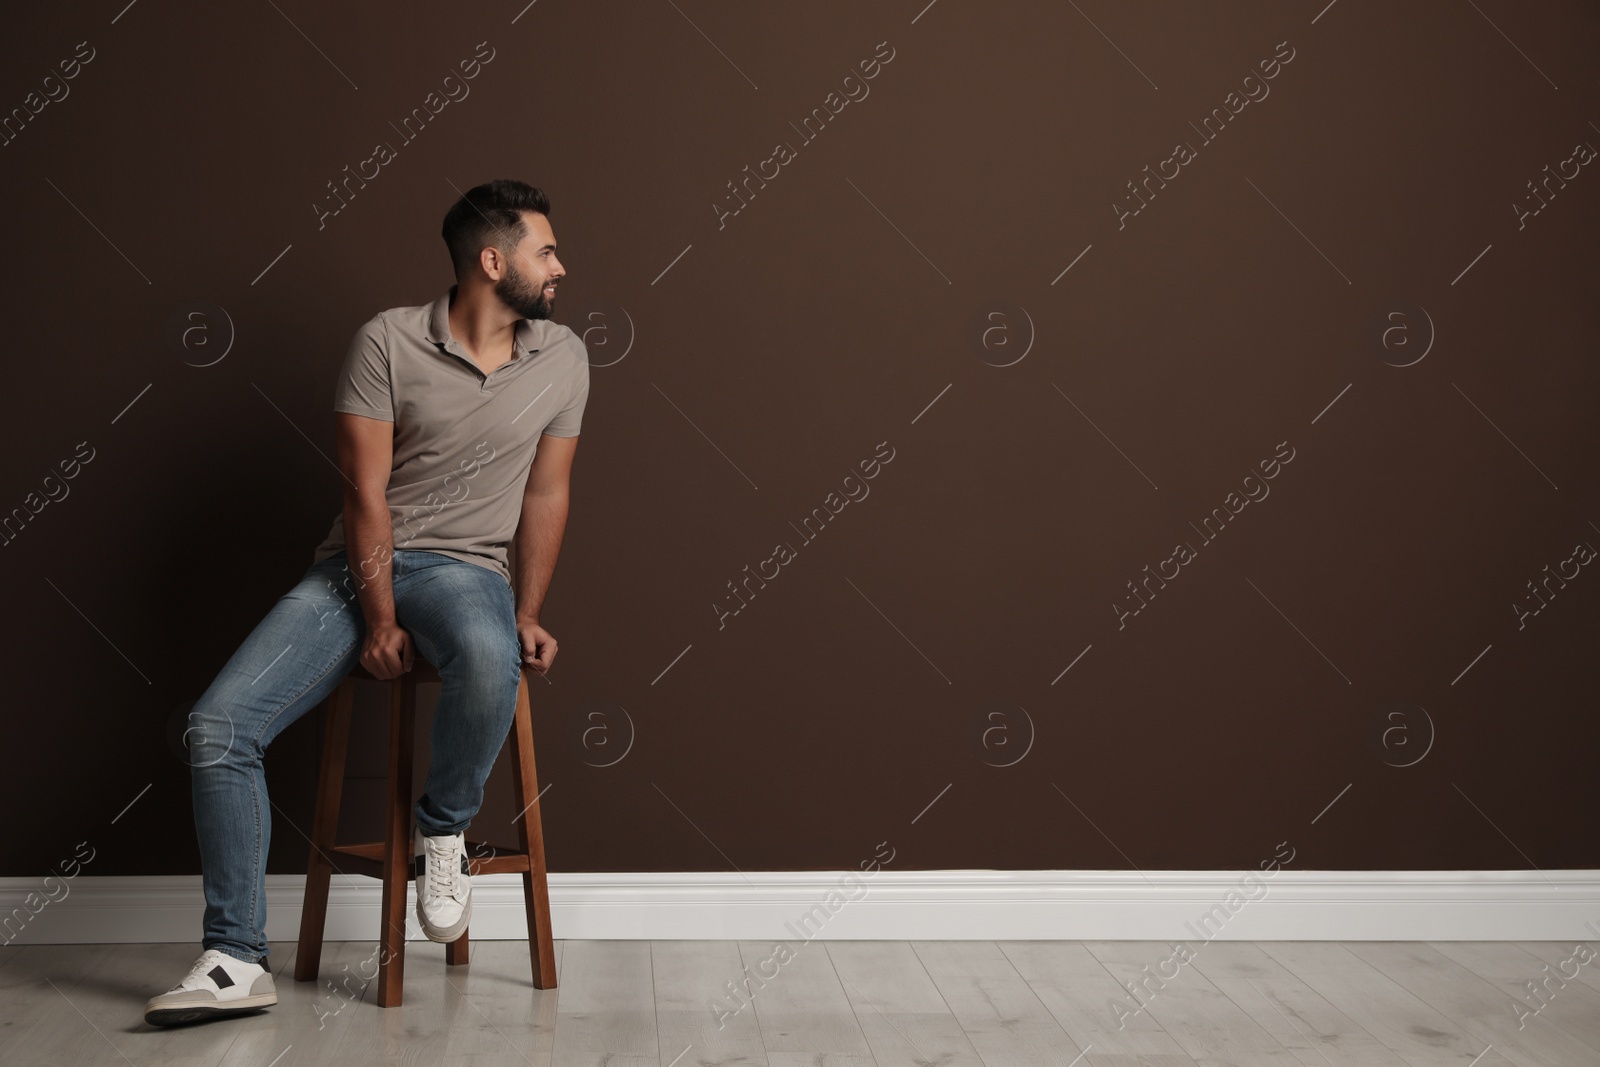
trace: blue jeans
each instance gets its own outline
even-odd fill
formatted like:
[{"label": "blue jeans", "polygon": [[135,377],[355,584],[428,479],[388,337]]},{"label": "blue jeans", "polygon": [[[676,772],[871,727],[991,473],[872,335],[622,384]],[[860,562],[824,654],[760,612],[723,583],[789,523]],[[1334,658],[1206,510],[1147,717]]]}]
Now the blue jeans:
[{"label": "blue jeans", "polygon": [[[186,735],[205,898],[203,946],[248,962],[267,960],[265,870],[272,821],[261,757],[278,733],[326,699],[358,662],[367,627],[344,551],[311,565],[299,582],[279,600],[228,661],[192,710]],[[437,667],[442,683],[431,732],[432,758],[423,793],[412,810],[416,825],[429,836],[461,833],[481,807],[484,785],[511,727],[522,668],[511,587],[501,575],[487,568],[435,552],[396,549],[391,574],[397,623],[411,635],[415,652]]]}]

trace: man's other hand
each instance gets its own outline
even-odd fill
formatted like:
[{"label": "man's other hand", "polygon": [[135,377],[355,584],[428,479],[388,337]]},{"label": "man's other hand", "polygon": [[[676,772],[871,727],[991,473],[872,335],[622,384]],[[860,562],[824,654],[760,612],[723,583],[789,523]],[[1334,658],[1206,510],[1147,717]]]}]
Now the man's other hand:
[{"label": "man's other hand", "polygon": [[517,628],[524,666],[530,667],[541,674],[548,671],[556,654],[557,644],[552,635],[536,622],[522,620],[517,623]]}]

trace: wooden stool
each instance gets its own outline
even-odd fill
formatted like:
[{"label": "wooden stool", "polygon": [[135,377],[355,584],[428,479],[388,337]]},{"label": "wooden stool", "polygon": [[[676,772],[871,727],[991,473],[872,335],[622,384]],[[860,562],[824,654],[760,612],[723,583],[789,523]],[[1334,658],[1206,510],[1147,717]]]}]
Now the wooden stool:
[{"label": "wooden stool", "polygon": [[[382,919],[377,1002],[386,1008],[402,1004],[407,888],[413,879],[413,843],[411,835],[413,738],[417,684],[441,682],[435,666],[416,654],[413,670],[389,680],[391,700],[385,841],[373,843],[338,845],[336,838],[356,680],[379,681],[358,663],[325,703],[328,709],[294,977],[298,981],[313,981],[318,975],[334,854],[343,857],[351,871],[382,879]],[[542,990],[557,986],[541,819],[535,804],[538,793],[526,667],[521,676],[511,732],[515,797],[524,808],[516,820],[521,851],[500,851],[482,842],[465,842],[471,873],[522,873],[534,986]],[[445,948],[448,965],[468,962],[468,935],[466,930]]]}]

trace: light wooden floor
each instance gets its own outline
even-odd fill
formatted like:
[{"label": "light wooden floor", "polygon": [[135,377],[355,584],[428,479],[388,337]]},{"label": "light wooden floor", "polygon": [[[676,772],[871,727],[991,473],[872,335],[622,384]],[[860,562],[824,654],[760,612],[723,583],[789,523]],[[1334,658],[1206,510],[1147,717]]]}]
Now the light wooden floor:
[{"label": "light wooden floor", "polygon": [[1173,954],[1166,942],[817,941],[797,946],[749,1003],[719,1029],[710,1006],[729,982],[773,956],[771,943],[717,941],[558,941],[559,987],[533,990],[525,942],[476,942],[466,967],[446,970],[442,945],[409,943],[404,1007],[385,1010],[374,1006],[375,984],[358,981],[374,943],[332,943],[324,949],[323,980],[352,975],[348,1000],[321,984],[292,981],[293,943],[271,946],[280,1004],[263,1013],[163,1031],[143,1024],[142,1004],[180,978],[199,949],[188,945],[12,946],[0,949],[0,1063],[8,1065],[139,1065],[292,1067],[299,1064],[458,1064],[554,1067],[763,1067],[1183,1067],[1225,1065],[1288,1067],[1501,1067],[1595,1067],[1600,1061],[1600,959],[1581,967],[1521,1029],[1511,1000],[1573,953],[1570,942],[1210,942],[1121,1029],[1107,1001],[1128,996],[1120,985]]}]

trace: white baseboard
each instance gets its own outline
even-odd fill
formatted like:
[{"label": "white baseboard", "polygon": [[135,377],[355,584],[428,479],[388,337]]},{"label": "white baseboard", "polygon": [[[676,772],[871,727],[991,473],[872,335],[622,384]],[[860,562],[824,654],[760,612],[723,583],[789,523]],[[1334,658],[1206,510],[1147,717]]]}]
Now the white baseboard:
[{"label": "white baseboard", "polygon": [[[557,939],[940,940],[1564,940],[1600,938],[1600,870],[1328,871],[1283,869],[1271,875],[1240,871],[942,871],[687,873],[549,874],[553,932]],[[0,944],[199,942],[204,900],[199,876],[79,876],[71,881],[0,878]],[[482,875],[475,878],[471,935],[475,939],[526,939],[520,875]],[[371,941],[378,937],[380,886],[374,878],[334,876],[325,931],[327,940]],[[298,936],[304,878],[299,875],[268,875],[268,940],[293,942]],[[408,900],[410,935],[421,937]]]}]

